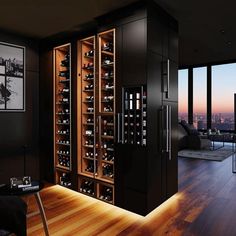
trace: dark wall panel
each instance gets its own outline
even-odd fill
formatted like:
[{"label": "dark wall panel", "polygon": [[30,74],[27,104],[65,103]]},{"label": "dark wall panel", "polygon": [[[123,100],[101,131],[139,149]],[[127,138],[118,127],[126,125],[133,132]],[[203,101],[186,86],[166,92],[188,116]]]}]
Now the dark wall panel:
[{"label": "dark wall panel", "polygon": [[40,138],[40,155],[41,175],[45,179],[49,181],[53,182],[53,51],[51,47],[47,48],[41,48],[40,65],[40,79],[41,77],[40,86],[40,134],[39,132]]},{"label": "dark wall panel", "polygon": [[24,154],[23,146],[26,146],[25,152],[26,156],[26,174],[30,175],[35,179],[39,179],[39,154],[38,156],[39,148],[39,107],[39,65],[38,42],[35,40],[18,36],[4,32],[0,32],[0,41],[12,44],[20,45],[26,47],[26,112],[0,112],[0,128],[1,132],[0,139],[0,183],[8,182],[10,177],[15,176],[21,176],[24,174],[23,170],[24,164],[23,160]]}]

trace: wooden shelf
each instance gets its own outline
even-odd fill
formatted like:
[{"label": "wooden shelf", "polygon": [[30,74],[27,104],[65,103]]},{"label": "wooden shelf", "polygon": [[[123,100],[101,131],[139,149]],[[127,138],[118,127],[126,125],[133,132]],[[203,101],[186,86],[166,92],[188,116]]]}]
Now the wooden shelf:
[{"label": "wooden shelf", "polygon": [[[82,157],[83,159],[87,159],[88,160],[94,161],[94,158],[86,157]],[[96,157],[95,160],[96,161],[97,161]]]},{"label": "wooden shelf", "polygon": [[59,171],[64,172],[64,171],[68,173],[69,172],[71,172],[70,168],[65,167],[58,165],[55,166],[55,167],[57,171]]},{"label": "wooden shelf", "polygon": [[[53,86],[54,92],[54,150],[54,164],[55,176],[56,184],[60,184],[61,178],[64,173],[69,173],[68,178],[68,184],[71,185],[71,170],[72,166],[71,155],[72,151],[71,146],[71,113],[65,113],[63,108],[63,107],[67,108],[65,110],[71,111],[71,58],[71,44],[66,44],[60,46],[53,49],[54,60],[53,64],[54,70],[54,82]],[[69,133],[59,133],[58,130],[63,126],[65,126]],[[61,63],[66,60],[68,60],[68,66],[63,66]],[[63,141],[65,136],[68,143],[63,143],[56,141],[59,140]],[[64,166],[60,165],[59,162],[60,160],[66,161]],[[61,151],[64,151],[70,153],[68,154],[58,153]],[[62,76],[59,75],[60,71],[66,73]],[[61,120],[60,121],[64,120],[69,121],[66,123],[57,121]],[[63,102],[64,99],[67,102]],[[62,91],[65,89],[67,91]]]},{"label": "wooden shelf", "polygon": [[112,52],[110,52],[102,50],[101,53],[109,56],[114,56],[114,53]]},{"label": "wooden shelf", "polygon": [[102,135],[101,137],[104,139],[109,139],[113,140],[114,138],[114,136]]},{"label": "wooden shelf", "polygon": [[62,143],[56,142],[57,145],[61,145],[70,146],[70,144]]},{"label": "wooden shelf", "polygon": [[68,171],[70,171],[70,168],[62,166],[58,164],[57,166],[56,164],[56,168]]},{"label": "wooden shelf", "polygon": [[115,183],[114,182],[114,180],[110,178],[104,177],[96,177],[96,179],[97,179],[104,182],[111,184]]},{"label": "wooden shelf", "polygon": [[103,163],[108,163],[106,164],[114,165],[114,162],[112,161],[102,160]]},{"label": "wooden shelf", "polygon": [[59,83],[63,83],[70,82],[70,79],[66,79],[64,80],[60,80]]},{"label": "wooden shelf", "polygon": [[94,124],[92,123],[83,123],[84,126],[94,126]]},{"label": "wooden shelf", "polygon": [[94,68],[95,67],[84,67],[81,69],[86,70],[90,70],[91,71],[92,70],[93,72]]},{"label": "wooden shelf", "polygon": [[70,115],[70,113],[56,113],[56,115]]}]

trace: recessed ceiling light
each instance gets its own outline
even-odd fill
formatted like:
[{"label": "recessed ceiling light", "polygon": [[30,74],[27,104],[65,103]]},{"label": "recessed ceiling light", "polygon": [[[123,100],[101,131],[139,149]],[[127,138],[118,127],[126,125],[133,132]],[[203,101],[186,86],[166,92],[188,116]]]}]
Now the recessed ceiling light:
[{"label": "recessed ceiling light", "polygon": [[221,30],[220,31],[221,34],[225,34],[225,30],[223,29]]},{"label": "recessed ceiling light", "polygon": [[232,42],[231,41],[227,41],[226,45],[227,44],[229,46],[233,45],[232,44]]}]

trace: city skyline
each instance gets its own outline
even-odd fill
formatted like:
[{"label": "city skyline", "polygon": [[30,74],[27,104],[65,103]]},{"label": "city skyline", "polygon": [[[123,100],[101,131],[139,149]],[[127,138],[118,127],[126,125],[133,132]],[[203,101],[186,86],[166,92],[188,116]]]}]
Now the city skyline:
[{"label": "city skyline", "polygon": [[[236,77],[236,63],[227,64],[212,66],[212,113],[232,113],[234,110],[234,95],[236,92],[236,85],[235,81]],[[193,68],[193,112],[196,113],[202,114],[206,113],[207,107],[207,67],[199,67],[197,68]],[[188,69],[180,70],[179,71],[179,112],[183,113],[188,111]]]},{"label": "city skyline", "polygon": [[[221,130],[235,130],[234,113],[230,112],[231,113],[212,113],[211,122],[211,128],[213,129],[215,128]],[[202,113],[194,113],[193,116],[193,123],[194,127],[200,130],[203,129],[207,129],[207,115]],[[179,113],[179,120],[184,120],[188,121],[188,113],[184,112],[186,113]]]}]

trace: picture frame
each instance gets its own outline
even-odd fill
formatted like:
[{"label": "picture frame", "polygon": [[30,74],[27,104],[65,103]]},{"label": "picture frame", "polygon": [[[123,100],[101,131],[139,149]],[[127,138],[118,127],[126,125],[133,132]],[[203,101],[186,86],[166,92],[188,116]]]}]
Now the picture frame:
[{"label": "picture frame", "polygon": [[25,47],[17,45],[4,42],[0,42],[0,112],[25,112],[25,86],[26,82],[25,73]]}]

